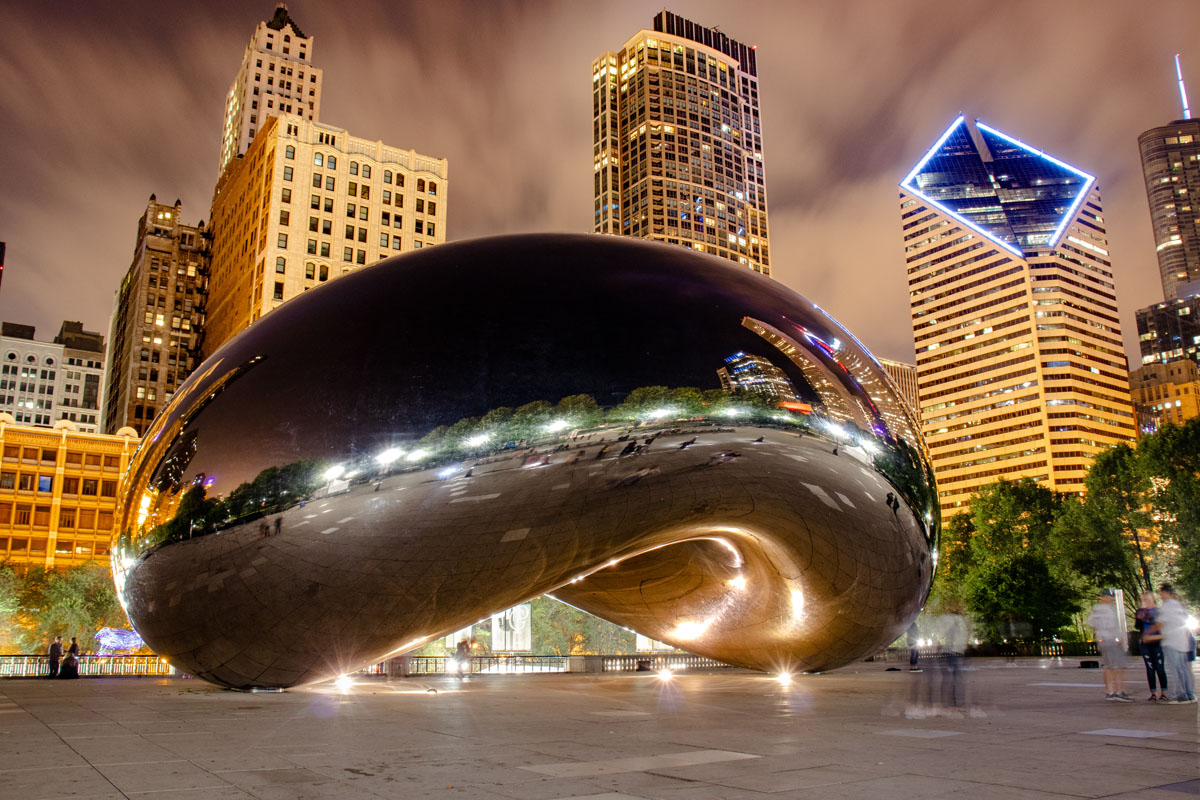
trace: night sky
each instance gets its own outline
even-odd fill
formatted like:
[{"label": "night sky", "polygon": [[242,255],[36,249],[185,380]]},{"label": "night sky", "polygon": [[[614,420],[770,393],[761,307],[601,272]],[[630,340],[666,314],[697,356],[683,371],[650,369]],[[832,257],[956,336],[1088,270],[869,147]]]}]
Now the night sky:
[{"label": "night sky", "polygon": [[[1162,299],[1136,142],[1138,133],[1180,117],[1172,55],[1182,51],[1185,74],[1200,107],[1200,47],[1187,48],[1200,28],[1200,1],[1007,2],[844,0],[821,2],[680,2],[669,9],[757,47],[774,276],[831,312],[880,356],[913,359],[897,202],[897,183],[961,110],[1099,177],[1128,352],[1136,353],[1133,310]],[[185,223],[206,219],[215,178],[224,98],[256,23],[272,16],[274,2],[4,3],[0,11],[0,238],[8,243],[0,319],[38,325],[38,338],[50,339],[65,318],[106,333],[115,290],[130,263],[139,218],[151,193],[167,204],[181,198]],[[589,232],[592,228],[591,62],[650,24],[660,2],[326,2],[293,0],[289,11],[306,34],[315,36],[314,63],[325,70],[321,119],[363,137],[449,159],[448,239],[533,231]]]}]

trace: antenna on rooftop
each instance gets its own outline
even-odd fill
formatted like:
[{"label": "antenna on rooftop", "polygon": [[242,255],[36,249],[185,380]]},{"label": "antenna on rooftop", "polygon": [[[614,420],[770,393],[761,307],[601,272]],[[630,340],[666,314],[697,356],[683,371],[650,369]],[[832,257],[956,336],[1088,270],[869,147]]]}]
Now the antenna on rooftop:
[{"label": "antenna on rooftop", "polygon": [[1175,54],[1175,62],[1177,73],[1179,87],[1183,109],[1183,118],[1190,121],[1191,117],[1180,63],[1180,53]]}]

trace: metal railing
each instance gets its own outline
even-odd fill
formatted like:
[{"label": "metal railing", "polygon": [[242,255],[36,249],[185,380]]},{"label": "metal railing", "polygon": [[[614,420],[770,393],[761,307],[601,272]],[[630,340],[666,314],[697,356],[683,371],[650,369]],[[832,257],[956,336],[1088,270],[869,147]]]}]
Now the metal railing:
[{"label": "metal railing", "polygon": [[[484,675],[521,674],[564,672],[568,670],[568,657],[561,656],[507,655],[471,656],[469,668],[461,674]],[[394,659],[391,674],[396,675],[437,675],[460,674],[455,657],[418,656],[405,659]],[[385,662],[364,669],[358,674],[371,675],[389,674]]]},{"label": "metal railing", "polygon": [[678,670],[683,669],[713,669],[732,668],[731,665],[701,656],[689,654],[637,654],[629,655],[603,656],[603,672],[634,671],[639,670],[639,662],[647,665],[641,669],[659,670],[664,669]]},{"label": "metal railing", "polygon": [[[148,655],[89,655],[78,656],[78,673],[80,677],[155,676],[169,676],[177,674],[175,669],[158,656]],[[50,673],[49,657],[42,655],[0,655],[0,677],[48,677]]]}]

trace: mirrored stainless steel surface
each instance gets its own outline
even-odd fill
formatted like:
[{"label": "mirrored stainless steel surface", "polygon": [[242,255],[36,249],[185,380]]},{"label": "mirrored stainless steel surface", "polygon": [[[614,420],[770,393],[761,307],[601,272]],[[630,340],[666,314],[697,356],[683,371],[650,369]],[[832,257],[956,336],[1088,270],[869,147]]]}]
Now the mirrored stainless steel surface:
[{"label": "mirrored stainless steel surface", "polygon": [[367,267],[288,302],[227,343],[190,377],[142,441],[125,486],[112,560],[120,598],[145,641],[178,668],[217,684],[241,688],[291,686],[321,680],[403,652],[545,592],[653,638],[731,663],[767,670],[827,670],[885,647],[911,623],[929,590],[938,528],[936,493],[918,425],[884,371],[854,337],[815,306],[778,283],[714,257],[619,237],[542,235],[503,237],[446,245]]}]

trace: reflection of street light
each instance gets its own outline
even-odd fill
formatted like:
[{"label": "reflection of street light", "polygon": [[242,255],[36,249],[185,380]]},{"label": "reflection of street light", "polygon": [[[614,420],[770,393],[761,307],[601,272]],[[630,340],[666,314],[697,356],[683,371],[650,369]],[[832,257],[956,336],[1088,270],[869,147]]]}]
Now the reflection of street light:
[{"label": "reflection of street light", "polygon": [[545,426],[544,431],[552,433],[557,432],[567,428],[571,425],[566,419],[558,419],[551,422]]},{"label": "reflection of street light", "polygon": [[661,407],[650,412],[647,418],[650,420],[657,420],[672,414],[675,412],[675,409],[668,407]]},{"label": "reflection of street light", "polygon": [[406,457],[409,462],[415,462],[421,460],[427,455],[427,451],[423,449],[418,449],[409,453],[407,457]]},{"label": "reflection of street light", "polygon": [[323,476],[326,481],[333,481],[345,472],[345,465],[333,465],[324,471]]},{"label": "reflection of street light", "polygon": [[471,447],[478,447],[487,443],[491,439],[490,434],[484,433],[480,433],[466,439],[466,444]]},{"label": "reflection of street light", "polygon": [[397,460],[404,452],[398,448],[390,448],[376,455],[376,461],[383,466],[388,466]]}]

